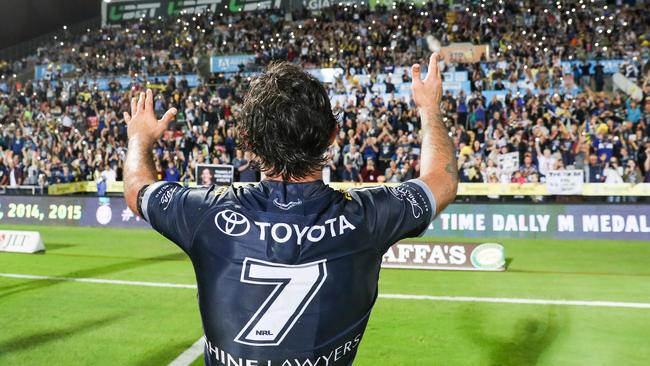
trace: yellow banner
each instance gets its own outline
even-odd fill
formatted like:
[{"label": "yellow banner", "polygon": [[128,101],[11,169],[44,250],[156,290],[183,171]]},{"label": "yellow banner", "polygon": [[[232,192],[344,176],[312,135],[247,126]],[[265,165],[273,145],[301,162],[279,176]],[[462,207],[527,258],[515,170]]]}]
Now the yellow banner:
[{"label": "yellow banner", "polygon": [[594,184],[584,184],[582,196],[650,196],[650,183],[641,183],[637,184],[627,183],[615,184],[598,183]]},{"label": "yellow banner", "polygon": [[[525,183],[521,184],[513,183],[460,183],[458,190],[458,196],[547,196],[551,195],[548,191],[547,186],[542,183]],[[593,183],[584,183],[582,196],[650,196],[650,183],[630,184],[631,183],[617,184]],[[48,191],[49,195],[64,195],[78,193],[96,193],[97,189],[95,182],[77,182],[73,183],[55,184],[49,186]],[[330,183],[331,188],[343,190],[376,186],[379,184],[367,183]],[[124,188],[122,181],[108,184],[107,193],[122,193]],[[235,186],[242,186],[252,183],[235,183]],[[394,186],[398,183],[386,183],[385,186]],[[190,186],[196,186],[196,183],[190,183]]]},{"label": "yellow banner", "polygon": [[53,195],[64,195],[78,193],[84,193],[89,192],[87,186],[92,183],[94,186],[94,182],[76,182],[72,183],[68,183],[54,184],[48,187],[48,194]]}]

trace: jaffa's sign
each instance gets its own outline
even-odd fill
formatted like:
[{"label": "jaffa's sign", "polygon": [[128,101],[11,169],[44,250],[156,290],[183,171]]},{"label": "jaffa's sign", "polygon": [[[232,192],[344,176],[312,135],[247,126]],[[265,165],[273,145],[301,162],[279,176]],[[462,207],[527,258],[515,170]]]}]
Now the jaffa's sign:
[{"label": "jaffa's sign", "polygon": [[409,240],[403,240],[391,246],[382,258],[382,268],[389,268],[459,270],[505,271],[506,267],[505,253],[502,245],[495,243],[463,243],[441,242],[420,242]]}]

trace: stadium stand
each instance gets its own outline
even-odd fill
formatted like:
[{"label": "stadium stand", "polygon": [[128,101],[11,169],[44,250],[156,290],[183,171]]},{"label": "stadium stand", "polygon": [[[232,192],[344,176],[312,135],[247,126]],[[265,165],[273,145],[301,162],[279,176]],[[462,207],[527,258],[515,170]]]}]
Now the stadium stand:
[{"label": "stadium stand", "polygon": [[[270,10],[235,13],[206,12],[169,18],[147,18],[79,33],[65,31],[50,44],[24,60],[2,63],[0,91],[0,186],[46,187],[54,184],[89,181],[111,183],[121,180],[127,138],[122,113],[128,109],[130,98],[148,87],[156,91],[155,109],[160,113],[172,106],[179,109],[178,120],[155,147],[157,178],[172,181],[197,182],[197,164],[233,164],[236,182],[260,179],[253,158],[237,148],[236,128],[243,95],[251,76],[276,59],[299,63],[328,85],[334,109],[340,114],[340,132],[330,149],[326,175],[333,182],[401,182],[419,176],[419,118],[409,97],[410,77],[407,67],[426,58],[432,36],[444,47],[470,43],[488,51],[467,63],[450,57],[446,59],[444,113],[459,155],[460,180],[465,183],[543,183],[551,170],[583,170],[585,183],[650,183],[650,82],[643,75],[650,42],[650,13],[639,7],[587,7],[576,1],[571,8],[549,11],[539,2],[494,1],[473,7],[428,4],[419,8],[405,3],[389,8],[379,6],[372,12],[364,5],[340,4],[319,12]],[[619,73],[642,89],[639,101],[612,87],[612,74]],[[13,76],[33,68],[35,78],[24,82]],[[562,19],[564,11],[578,14],[566,22]]]}]

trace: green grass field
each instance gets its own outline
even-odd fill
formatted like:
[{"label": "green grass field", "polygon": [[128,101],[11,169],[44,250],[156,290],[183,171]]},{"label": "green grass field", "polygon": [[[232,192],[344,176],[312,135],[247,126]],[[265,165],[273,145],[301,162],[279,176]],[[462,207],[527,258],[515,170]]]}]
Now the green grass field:
[{"label": "green grass field", "polygon": [[[650,365],[650,309],[574,306],[408,300],[379,298],[358,353],[357,365]],[[167,365],[202,336],[195,289],[167,288],[0,277],[0,365]],[[430,295],[606,301],[650,303],[650,241],[558,241],[513,239],[496,241],[504,244],[511,267],[504,273],[383,269],[380,282],[380,293]],[[2,225],[3,229],[41,230],[48,253],[36,255],[0,253],[0,273],[188,284],[194,284],[192,268],[182,251],[152,230],[128,230],[57,227],[23,227]]]}]

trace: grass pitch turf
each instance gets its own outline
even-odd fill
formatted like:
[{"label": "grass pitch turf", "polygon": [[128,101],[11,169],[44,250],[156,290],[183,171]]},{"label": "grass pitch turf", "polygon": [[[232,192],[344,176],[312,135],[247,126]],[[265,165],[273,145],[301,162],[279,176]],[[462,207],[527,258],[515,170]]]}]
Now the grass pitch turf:
[{"label": "grass pitch turf", "polygon": [[[411,300],[379,298],[359,350],[356,365],[650,365],[650,309]],[[0,277],[0,365],[166,365],[202,336],[195,289],[162,288]],[[563,241],[508,239],[496,241],[504,244],[511,265],[506,273],[408,270],[384,269],[380,281],[380,293],[399,294],[612,301],[650,303],[650,241]],[[39,230],[43,235],[48,253],[40,255],[0,253],[0,273],[192,284],[194,279],[191,265],[182,252],[161,236],[150,230],[12,226],[2,225],[3,229]],[[203,364],[199,359],[193,365]]]}]

